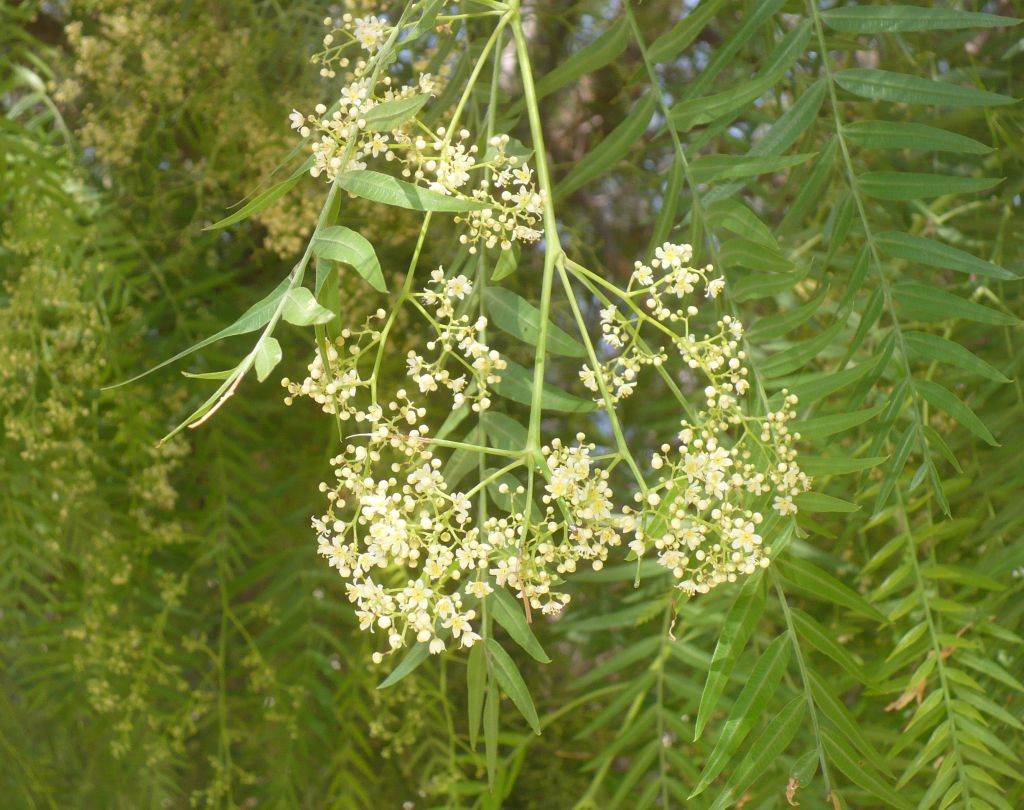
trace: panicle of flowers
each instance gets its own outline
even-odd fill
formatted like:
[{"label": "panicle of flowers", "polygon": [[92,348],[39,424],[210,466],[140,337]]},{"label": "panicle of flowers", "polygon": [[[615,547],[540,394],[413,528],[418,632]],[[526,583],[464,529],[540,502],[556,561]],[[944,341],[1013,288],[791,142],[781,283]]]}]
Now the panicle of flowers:
[{"label": "panicle of flowers", "polygon": [[392,31],[385,17],[373,15],[355,16],[350,13],[345,13],[339,17],[324,17],[323,24],[328,30],[322,40],[323,50],[311,57],[312,64],[321,64],[320,75],[325,78],[336,78],[338,68],[347,69],[352,65],[352,58],[345,53],[354,46],[359,55],[356,59],[355,65],[356,69],[365,68],[362,52],[371,57],[379,50]]},{"label": "panicle of flowers", "polygon": [[296,397],[307,397],[317,403],[325,413],[335,415],[343,421],[353,420],[358,423],[373,423],[377,417],[376,408],[363,409],[359,404],[359,392],[370,387],[370,380],[361,378],[358,366],[359,360],[368,347],[380,338],[380,331],[374,324],[388,317],[384,309],[378,309],[361,329],[343,329],[338,337],[327,345],[325,352],[317,352],[307,368],[309,374],[299,383],[286,378],[282,379],[282,385],[288,393],[284,400],[286,405],[292,405]]},{"label": "panicle of flowers", "polygon": [[[484,341],[488,319],[482,315],[473,320],[467,314],[457,315],[456,305],[472,293],[473,283],[463,274],[446,280],[443,267],[432,272],[433,289],[428,288],[416,296],[425,306],[434,307],[433,320],[438,336],[427,342],[426,349],[439,352],[431,362],[414,350],[408,351],[407,368],[410,377],[424,394],[435,392],[442,386],[453,392],[453,410],[468,401],[473,411],[481,412],[490,407],[489,388],[501,381],[500,372],[508,367],[506,361]],[[464,368],[466,372],[454,377],[445,366],[451,357]]]},{"label": "panicle of flowers", "polygon": [[332,181],[339,172],[366,169],[366,159],[381,157],[389,162],[396,159],[392,146],[402,140],[405,130],[416,126],[416,119],[410,119],[389,130],[381,129],[366,120],[373,109],[382,104],[434,93],[437,87],[429,74],[421,75],[416,85],[393,87],[392,77],[384,76],[379,81],[382,91],[370,86],[370,78],[360,74],[342,88],[336,104],[330,109],[323,103],[317,104],[312,114],[305,115],[296,109],[289,116],[291,126],[302,138],[309,138],[313,161],[310,172],[313,177],[323,176]]},{"label": "panicle of flowers", "polygon": [[[445,650],[447,634],[462,647],[469,647],[480,638],[473,625],[477,611],[464,605],[464,597],[456,586],[461,577],[486,568],[490,547],[480,540],[480,531],[472,526],[470,497],[450,490],[441,472],[442,461],[434,456],[422,419],[425,414],[401,389],[387,408],[371,412],[366,445],[351,443],[331,461],[336,481],[319,485],[330,503],[326,512],[313,520],[320,552],[348,583],[346,593],[355,606],[361,629],[385,634],[388,653],[414,642],[428,643],[431,654]],[[487,595],[489,585],[470,583],[465,592],[476,599]],[[384,656],[380,651],[373,656],[378,662]]]},{"label": "panicle of flowers", "polygon": [[[396,151],[401,151],[402,175],[438,193],[472,199],[486,206],[458,215],[454,221],[467,224],[467,231],[460,236],[460,243],[469,245],[470,254],[475,254],[480,241],[488,248],[510,249],[513,242],[532,243],[538,241],[542,232],[537,226],[543,214],[544,198],[533,182],[533,172],[526,162],[508,151],[509,135],[492,136],[483,160],[478,160],[478,147],[471,143],[471,132],[465,128],[455,131],[442,126],[435,129],[433,136],[409,132],[396,134]],[[473,182],[473,172],[477,172],[479,179]]]},{"label": "panicle of flowers", "polygon": [[[289,121],[301,137],[309,139],[313,158],[310,174],[332,180],[341,172],[367,169],[367,160],[378,158],[400,164],[402,176],[436,193],[481,203],[455,220],[467,226],[459,240],[474,254],[480,242],[489,248],[511,249],[513,242],[534,243],[542,236],[538,226],[545,204],[544,195],[534,186],[532,169],[517,155],[509,153],[510,136],[497,134],[490,139],[482,161],[470,131],[453,124],[429,129],[414,113],[386,126],[382,123],[391,116],[374,118],[373,110],[383,103],[438,95],[441,79],[428,73],[421,74],[415,84],[396,87],[388,74],[373,80],[379,71],[370,69],[382,56],[380,49],[393,30],[382,17],[345,14],[337,20],[329,16],[323,21],[330,30],[323,38],[323,50],[312,57],[323,77],[336,78],[339,67],[349,72],[335,105],[317,104],[312,115],[293,110]],[[346,55],[355,46],[359,56]]]},{"label": "panicle of flowers", "polygon": [[[713,267],[692,268],[692,247],[667,243],[658,248],[651,266],[637,262],[625,295],[636,303],[640,314],[632,321],[612,306],[602,312],[602,325],[606,342],[625,351],[601,367],[618,399],[632,392],[636,372],[645,363],[665,363],[669,357],[662,347],[667,345],[676,351],[689,370],[705,378],[704,405],[692,421],[682,420],[676,447],[664,443],[650,461],[660,478],[650,492],[636,494],[635,531],[630,547],[639,557],[653,547],[659,562],[679,579],[679,587],[689,594],[700,593],[769,565],[771,552],[759,531],[769,507],[785,517],[798,511],[793,498],[810,488],[810,480],[800,469],[788,424],[795,416],[796,397],[784,391],[782,408],[763,415],[748,415],[743,399],[750,387],[741,323],[727,314],[716,321],[716,330],[699,336],[691,330],[691,319],[700,313],[693,296],[702,289],[706,298],[716,298],[724,287],[724,279],[712,276]],[[595,373],[584,366],[581,376],[596,390]],[[641,344],[640,330],[646,322],[657,326]]]}]

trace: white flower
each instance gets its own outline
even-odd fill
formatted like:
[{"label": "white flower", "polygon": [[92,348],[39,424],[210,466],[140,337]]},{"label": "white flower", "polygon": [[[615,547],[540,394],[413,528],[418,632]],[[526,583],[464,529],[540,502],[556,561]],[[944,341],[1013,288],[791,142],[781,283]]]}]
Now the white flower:
[{"label": "white flower", "polygon": [[354,20],[353,35],[360,44],[362,48],[372,53],[378,49],[384,39],[385,29],[385,23],[377,17],[372,15],[364,18],[358,18]]},{"label": "white flower", "polygon": [[785,516],[797,514],[798,509],[791,496],[787,495],[785,496],[776,496],[773,501],[773,507],[779,514]]},{"label": "white flower", "polygon": [[304,126],[305,120],[303,114],[298,111],[293,109],[289,116],[289,119],[291,123],[291,128],[297,130]]}]

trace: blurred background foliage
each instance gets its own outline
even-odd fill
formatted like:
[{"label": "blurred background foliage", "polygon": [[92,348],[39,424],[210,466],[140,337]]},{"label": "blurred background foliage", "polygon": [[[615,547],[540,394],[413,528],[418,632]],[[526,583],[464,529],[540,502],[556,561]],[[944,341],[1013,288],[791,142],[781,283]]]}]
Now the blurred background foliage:
[{"label": "blurred background foliage", "polygon": [[[542,106],[567,246],[619,281],[652,243],[689,240],[726,271],[769,389],[800,389],[809,455],[818,457],[818,489],[832,496],[800,514],[804,531],[769,574],[683,605],[656,575],[633,589],[633,566],[580,576],[570,614],[534,628],[555,661],[543,667],[519,657],[546,730],[535,738],[511,710],[503,715],[499,772],[493,792],[465,735],[464,669],[458,660],[431,661],[385,691],[335,575],[317,559],[308,524],[335,440],[329,420],[282,408],[279,388],[247,382],[211,424],[156,448],[156,441],[200,400],[196,385],[169,371],[101,393],[228,323],[285,275],[313,226],[325,188],[308,178],[273,206],[228,231],[204,231],[292,155],[287,116],[337,92],[307,64],[330,8],[303,0],[72,0],[0,6],[0,421],[4,427],[0,468],[0,790],[8,807],[602,807],[967,807],[1021,807],[1024,543],[1021,305],[1024,111],[996,100],[955,106],[866,86],[841,70],[881,70],[1022,97],[1023,33],[1005,21],[923,30],[912,22],[879,27],[795,0],[649,0],[632,6],[689,162],[681,162],[654,103],[642,56],[617,0],[531,3],[526,18],[539,77],[554,76]],[[415,231],[405,214],[357,203],[344,216],[374,243],[387,275],[406,267]],[[441,25],[453,82],[483,40],[475,23]],[[679,417],[654,380],[641,406],[663,410],[633,442],[671,432]],[[503,125],[526,142],[513,70],[502,71]],[[382,303],[350,277],[341,297],[352,323]],[[237,346],[208,348],[187,369],[202,373],[231,365]],[[305,366],[309,341],[294,331],[285,342],[285,374]],[[539,256],[526,251],[511,286],[533,295]],[[1014,2],[971,2],[920,6],[1013,15]],[[951,246],[984,261],[973,263],[901,235]],[[718,764],[718,787],[688,798],[694,789]],[[969,416],[929,386],[939,383],[970,408]],[[445,261],[447,243],[428,246],[433,263]],[[938,129],[870,129],[891,121]],[[488,96],[482,87],[470,114],[480,117]],[[744,685],[765,680],[773,687],[753,696]],[[345,10],[397,12],[356,2]],[[907,183],[932,185],[908,197]]]}]

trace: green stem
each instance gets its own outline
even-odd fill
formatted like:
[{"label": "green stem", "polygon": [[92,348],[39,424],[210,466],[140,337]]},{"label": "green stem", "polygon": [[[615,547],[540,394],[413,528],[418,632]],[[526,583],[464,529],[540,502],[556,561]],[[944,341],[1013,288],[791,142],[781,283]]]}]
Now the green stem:
[{"label": "green stem", "polygon": [[535,156],[538,181],[544,200],[543,220],[545,239],[544,265],[541,282],[540,311],[527,443],[527,450],[539,457],[540,453],[540,430],[547,344],[553,282],[556,260],[561,251],[560,241],[553,209],[553,194],[544,141],[538,101],[518,0],[513,0],[512,28],[515,41]]}]

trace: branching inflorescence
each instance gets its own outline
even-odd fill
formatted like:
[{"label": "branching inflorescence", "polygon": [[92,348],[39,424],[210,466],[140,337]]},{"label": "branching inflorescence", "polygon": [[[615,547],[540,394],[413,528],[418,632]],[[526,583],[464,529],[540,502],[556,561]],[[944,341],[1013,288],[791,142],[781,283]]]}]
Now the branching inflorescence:
[{"label": "branching inflorescence", "polygon": [[[636,474],[631,499],[615,495],[611,471],[624,453],[603,453],[580,432],[569,443],[555,437],[545,446],[506,450],[433,438],[429,415],[441,389],[450,392],[452,410],[487,411],[508,363],[488,342],[488,319],[477,306],[473,280],[437,267],[419,293],[410,284],[394,306],[413,305],[433,335],[406,353],[410,390],[400,386],[388,400],[377,401],[376,357],[387,350],[388,312],[379,309],[360,329],[346,329],[315,357],[303,382],[284,381],[287,403],[306,396],[354,430],[332,462],[335,480],[319,485],[329,501],[327,511],[313,520],[321,553],[345,580],[362,628],[385,635],[385,654],[419,641],[438,654],[450,642],[467,648],[480,639],[479,602],[498,588],[511,588],[530,610],[557,615],[571,600],[563,585],[581,562],[599,570],[616,551],[636,559],[653,553],[687,595],[702,593],[770,564],[770,539],[762,536],[766,513],[794,514],[794,498],[810,485],[798,465],[788,424],[796,398],[786,395],[780,409],[753,414],[745,404],[750,387],[741,322],[724,314],[711,332],[699,334],[693,327],[726,286],[711,266],[693,267],[691,245],[664,243],[649,264],[638,261],[625,290],[600,281],[611,294],[600,314],[603,360],[580,367],[579,379],[618,424],[615,407],[644,383],[645,366],[704,381],[702,409],[682,420],[677,436],[648,456],[645,475],[627,454]],[[491,134],[482,160],[471,132],[458,126],[459,106],[448,127],[429,128],[416,116],[442,82],[429,74],[396,90],[387,76],[374,84],[366,60],[349,61],[339,39],[375,54],[392,31],[381,19],[345,17],[324,39],[325,50],[315,58],[327,78],[352,65],[351,78],[332,107],[317,104],[315,116],[292,112],[292,126],[311,142],[311,174],[336,182],[342,173],[366,170],[369,161],[398,164],[401,176],[434,193],[482,204],[456,217],[465,229],[458,240],[474,255],[478,245],[501,250],[538,241],[548,193],[535,187],[532,168],[506,150],[508,135]],[[440,453],[453,449],[507,462],[501,469],[482,468],[475,485],[460,489],[447,482]],[[565,258],[557,244],[548,244],[560,266],[585,277],[595,275]],[[476,506],[482,493],[499,512],[486,513]]]}]

